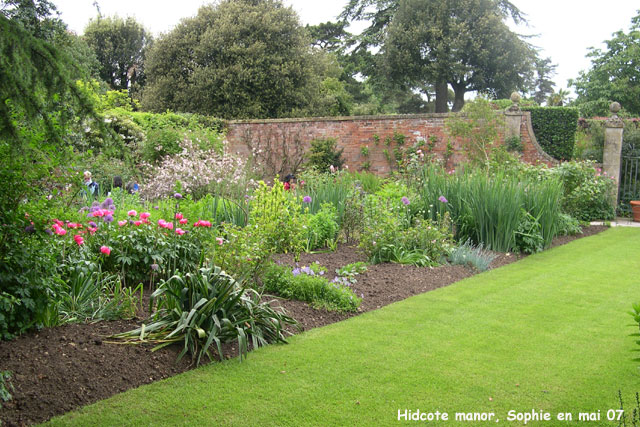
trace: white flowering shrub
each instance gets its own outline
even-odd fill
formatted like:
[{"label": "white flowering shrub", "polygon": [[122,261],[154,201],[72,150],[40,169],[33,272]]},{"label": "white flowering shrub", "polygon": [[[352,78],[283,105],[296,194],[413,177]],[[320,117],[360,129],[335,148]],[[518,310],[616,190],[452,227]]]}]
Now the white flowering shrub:
[{"label": "white flowering shrub", "polygon": [[141,196],[146,199],[157,199],[173,194],[178,190],[183,193],[191,194],[196,199],[210,193],[225,196],[242,196],[255,185],[251,176],[252,172],[247,166],[245,160],[229,153],[223,149],[222,154],[213,149],[205,149],[186,137],[180,144],[181,151],[175,155],[166,157],[156,166],[142,164],[145,172],[145,182],[140,191]]}]

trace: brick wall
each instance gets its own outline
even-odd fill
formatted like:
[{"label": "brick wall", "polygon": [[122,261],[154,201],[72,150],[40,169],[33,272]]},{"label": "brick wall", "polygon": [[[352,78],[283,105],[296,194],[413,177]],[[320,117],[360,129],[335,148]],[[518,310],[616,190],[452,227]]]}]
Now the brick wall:
[{"label": "brick wall", "polygon": [[[393,158],[393,151],[397,144],[394,140],[394,135],[401,134],[405,136],[404,148],[422,139],[430,145],[429,151],[441,159],[448,157],[447,167],[452,168],[466,160],[460,141],[447,135],[445,131],[445,121],[449,114],[434,114],[346,117],[232,121],[227,124],[227,139],[230,151],[248,157],[253,155],[256,162],[270,171],[282,174],[292,172],[304,159],[304,154],[308,149],[310,140],[321,138],[337,138],[338,148],[344,149],[343,157],[350,170],[361,170],[368,161],[370,171],[379,174],[386,174],[390,172],[390,162],[387,157]],[[532,163],[543,162],[549,164],[554,162],[538,145],[532,130],[529,112],[523,112],[520,130],[520,135],[524,148],[522,156],[524,161]],[[362,147],[368,147],[368,156],[363,155]],[[500,143],[504,140],[501,134]],[[446,148],[450,142],[450,149]]]}]

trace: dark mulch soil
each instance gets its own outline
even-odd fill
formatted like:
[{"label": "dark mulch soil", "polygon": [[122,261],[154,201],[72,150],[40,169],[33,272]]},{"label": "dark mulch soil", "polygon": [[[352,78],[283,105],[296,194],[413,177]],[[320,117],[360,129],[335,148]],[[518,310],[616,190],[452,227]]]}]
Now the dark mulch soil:
[{"label": "dark mulch soil", "polygon": [[[0,371],[10,371],[13,400],[1,404],[0,419],[4,425],[27,425],[39,422],[129,389],[183,372],[192,367],[188,358],[175,362],[180,348],[174,347],[152,352],[150,345],[120,345],[103,342],[109,335],[137,328],[146,314],[142,309],[138,317],[129,321],[121,321],[67,325],[31,333],[9,342],[0,342]],[[314,309],[306,303],[275,298],[275,305],[279,305],[300,322],[303,331],[325,325],[422,293],[448,285],[474,274],[469,268],[458,266],[443,266],[429,269],[395,264],[370,265],[366,272],[358,276],[353,289],[363,300],[358,313],[337,313]],[[336,269],[353,262],[365,261],[365,257],[353,246],[342,245],[333,253],[303,254],[298,263],[301,267],[316,261],[328,268],[329,279],[333,276]],[[562,237],[554,240],[553,246],[603,231],[605,226],[592,226],[584,229],[583,235]],[[522,255],[498,254],[491,267],[496,268],[522,258]],[[291,256],[279,255],[276,260],[283,263],[295,264]],[[224,350],[230,354],[237,352],[231,344]]]}]

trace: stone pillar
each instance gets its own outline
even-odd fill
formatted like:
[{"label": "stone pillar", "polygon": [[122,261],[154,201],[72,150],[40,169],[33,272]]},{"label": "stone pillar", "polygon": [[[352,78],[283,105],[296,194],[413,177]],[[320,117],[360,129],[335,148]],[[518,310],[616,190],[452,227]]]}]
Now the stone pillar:
[{"label": "stone pillar", "polygon": [[621,107],[618,102],[614,102],[610,105],[611,117],[605,121],[605,136],[603,156],[603,170],[606,174],[615,181],[614,199],[617,207],[620,178],[621,156],[623,136],[623,121],[619,118],[617,114]]},{"label": "stone pillar", "polygon": [[506,143],[508,138],[515,137],[520,138],[520,132],[522,120],[522,112],[520,109],[518,104],[521,98],[517,92],[513,92],[510,98],[513,103],[513,105],[506,109],[505,113],[505,131],[504,138]]}]

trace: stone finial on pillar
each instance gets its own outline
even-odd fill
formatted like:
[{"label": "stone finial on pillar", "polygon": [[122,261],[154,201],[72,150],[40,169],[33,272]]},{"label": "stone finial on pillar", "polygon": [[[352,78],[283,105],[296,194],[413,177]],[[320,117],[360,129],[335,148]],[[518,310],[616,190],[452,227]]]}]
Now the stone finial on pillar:
[{"label": "stone finial on pillar", "polygon": [[515,112],[520,112],[519,103],[521,99],[521,98],[520,94],[514,91],[511,95],[510,98],[513,104],[508,109],[508,111]]},{"label": "stone finial on pillar", "polygon": [[605,122],[605,137],[603,153],[603,171],[616,182],[613,196],[617,207],[618,196],[620,181],[621,151],[622,151],[623,131],[624,124],[617,114],[621,108],[619,102],[613,102],[610,106],[611,116]]},{"label": "stone finial on pillar", "polygon": [[509,106],[504,113],[505,115],[505,133],[504,137],[506,142],[510,138],[520,138],[522,119],[522,112],[520,109],[518,104],[521,98],[517,92],[513,92],[510,98],[514,105]]}]

